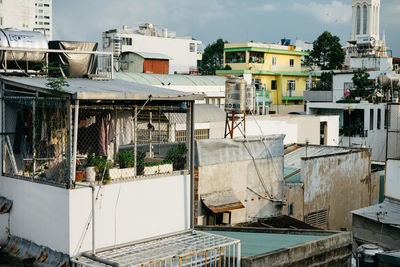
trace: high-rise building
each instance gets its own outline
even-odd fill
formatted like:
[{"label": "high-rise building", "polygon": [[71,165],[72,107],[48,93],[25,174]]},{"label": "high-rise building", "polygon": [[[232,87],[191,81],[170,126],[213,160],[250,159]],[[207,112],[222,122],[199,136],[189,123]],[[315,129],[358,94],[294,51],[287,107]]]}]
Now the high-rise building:
[{"label": "high-rise building", "polygon": [[51,41],[52,37],[52,0],[21,0],[17,1],[13,0],[0,0],[0,28],[13,28],[21,30],[31,30],[40,31],[45,34],[46,38]]}]

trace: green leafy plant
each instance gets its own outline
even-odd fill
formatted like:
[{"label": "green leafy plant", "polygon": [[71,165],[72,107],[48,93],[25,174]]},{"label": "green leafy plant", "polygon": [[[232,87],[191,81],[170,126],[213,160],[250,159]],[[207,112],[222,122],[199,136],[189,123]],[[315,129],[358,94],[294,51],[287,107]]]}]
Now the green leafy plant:
[{"label": "green leafy plant", "polygon": [[172,164],[174,163],[170,160],[162,160],[164,161],[160,161],[148,162],[144,163],[144,167],[149,167],[158,166],[166,164]]},{"label": "green leafy plant", "polygon": [[184,143],[180,143],[182,144],[175,145],[168,150],[166,155],[165,160],[170,161],[173,163],[173,169],[176,170],[183,170],[186,162],[186,157],[187,149],[185,144]]},{"label": "green leafy plant", "polygon": [[120,168],[129,168],[134,166],[134,154],[131,152],[127,150],[123,150],[123,151],[118,152],[117,156],[116,161]]}]

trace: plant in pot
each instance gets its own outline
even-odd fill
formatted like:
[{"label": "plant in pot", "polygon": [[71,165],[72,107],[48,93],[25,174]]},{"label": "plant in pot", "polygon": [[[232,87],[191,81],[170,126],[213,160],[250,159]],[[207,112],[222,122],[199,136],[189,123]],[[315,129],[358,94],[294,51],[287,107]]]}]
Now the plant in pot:
[{"label": "plant in pot", "polygon": [[110,182],[111,180],[109,173],[109,171],[112,167],[113,169],[113,163],[105,158],[104,158],[100,156],[95,156],[94,158],[95,170],[96,176],[96,180],[103,181],[104,184],[106,184]]},{"label": "plant in pot", "polygon": [[173,170],[173,162],[169,160],[164,160],[162,161],[158,161],[148,162],[144,163],[144,169],[143,171],[144,175],[150,175],[167,173],[171,173]]},{"label": "plant in pot", "polygon": [[134,160],[134,155],[131,151],[127,150],[119,151],[116,157],[116,163],[118,164],[119,168],[114,168],[109,170],[109,174],[111,179],[115,179],[126,178],[131,177],[135,175]]},{"label": "plant in pot", "polygon": [[180,144],[172,146],[167,152],[165,159],[167,161],[171,161],[173,165],[173,170],[182,170],[185,168],[186,158],[187,149],[185,143],[180,143]]},{"label": "plant in pot", "polygon": [[96,179],[96,161],[95,163],[96,156],[90,148],[87,153],[86,170],[85,168],[86,176],[86,181],[89,182],[94,182]]},{"label": "plant in pot", "polygon": [[85,168],[84,167],[78,159],[76,164],[75,181],[78,182],[82,182],[84,177],[85,172]]}]

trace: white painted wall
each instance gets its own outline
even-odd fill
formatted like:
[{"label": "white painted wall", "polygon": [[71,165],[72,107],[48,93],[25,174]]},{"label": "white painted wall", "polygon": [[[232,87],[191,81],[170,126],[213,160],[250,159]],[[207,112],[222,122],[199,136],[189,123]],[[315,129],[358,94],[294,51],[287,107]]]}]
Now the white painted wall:
[{"label": "white painted wall", "polygon": [[385,196],[386,196],[400,200],[400,161],[398,160],[388,160],[387,162],[386,169],[386,173],[385,180],[386,178],[385,191]]},{"label": "white painted wall", "polygon": [[[69,200],[69,192],[68,190],[52,186],[0,176],[0,195],[13,201],[13,205],[10,214],[10,234],[20,237],[65,253],[69,252]],[[9,224],[4,218],[9,214],[0,215],[3,218],[0,222],[1,237],[5,235],[3,231],[5,227],[4,223]]]},{"label": "white painted wall", "polygon": [[[102,187],[96,205],[96,247],[101,248],[116,245],[189,229],[190,225],[190,177],[186,175],[179,175],[175,176],[162,177],[111,184]],[[10,214],[11,234],[30,240],[36,243],[73,256],[80,252],[90,250],[92,237],[91,224],[85,236],[84,230],[91,219],[91,188],[83,188],[69,190],[10,178],[0,177],[0,195],[13,201],[13,207]],[[0,216],[0,241],[5,235],[4,230],[8,223],[8,214]]]},{"label": "white painted wall", "polygon": [[[315,116],[293,115],[281,115],[277,116],[273,115],[271,116],[258,116],[252,117],[250,116],[246,117],[246,132],[247,136],[255,136],[281,134],[285,134],[284,144],[304,143],[308,140],[310,144],[320,145],[320,122],[327,122],[328,129],[327,138],[327,145],[337,146],[339,141],[339,116]],[[240,137],[241,135],[240,131],[235,131],[235,137]]]},{"label": "white painted wall", "polygon": [[[151,36],[147,36],[139,34],[127,33],[109,33],[107,36],[117,35],[126,38],[132,38],[132,45],[122,45],[122,52],[138,52],[161,53],[167,55],[173,59],[170,60],[169,73],[172,74],[176,71],[179,73],[189,73],[190,67],[197,67],[197,62],[200,54],[197,53],[197,45],[201,45],[203,43],[198,40],[193,40],[190,38],[170,38]],[[195,44],[195,51],[191,53],[189,49],[190,43]]]},{"label": "white painted wall", "polygon": [[334,74],[333,77],[333,81],[332,85],[333,91],[333,97],[332,102],[336,102],[338,100],[343,98],[344,94],[344,84],[347,83],[352,83],[352,76],[353,78],[354,74],[349,74],[345,73],[347,74]]}]

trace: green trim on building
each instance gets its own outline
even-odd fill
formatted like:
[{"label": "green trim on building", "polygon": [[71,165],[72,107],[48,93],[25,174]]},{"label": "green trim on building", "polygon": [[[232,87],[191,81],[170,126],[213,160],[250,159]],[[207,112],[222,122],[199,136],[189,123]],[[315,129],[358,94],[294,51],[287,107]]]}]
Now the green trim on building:
[{"label": "green trim on building", "polygon": [[303,100],[303,97],[299,96],[291,96],[293,97],[287,96],[282,96],[282,100],[288,101],[289,100]]},{"label": "green trim on building", "polygon": [[309,55],[309,52],[297,51],[290,50],[276,49],[271,48],[253,47],[238,47],[234,48],[224,48],[224,52],[235,52],[246,51],[263,52],[277,54],[295,55],[304,56]]},{"label": "green trim on building", "polygon": [[[307,77],[309,76],[309,72],[295,72],[277,71],[273,71],[253,70],[217,70],[216,73],[217,75],[230,74],[247,74],[264,75],[279,76],[277,75],[290,76]],[[313,74],[313,77],[318,77],[321,75],[319,74]]]}]

